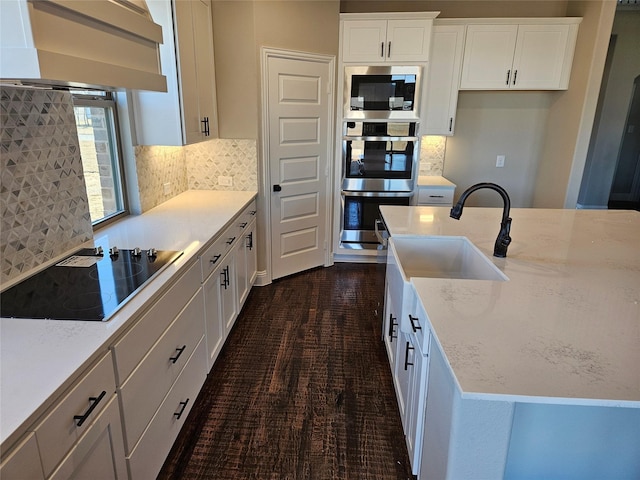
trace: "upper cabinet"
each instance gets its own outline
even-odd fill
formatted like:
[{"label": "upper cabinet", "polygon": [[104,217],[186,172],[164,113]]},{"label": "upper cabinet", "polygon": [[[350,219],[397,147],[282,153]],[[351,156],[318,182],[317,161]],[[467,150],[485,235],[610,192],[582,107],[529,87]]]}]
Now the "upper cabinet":
[{"label": "upper cabinet", "polygon": [[29,84],[42,84],[60,86],[141,89],[166,92],[166,79],[161,75],[158,54],[159,45],[164,41],[161,27],[153,21],[143,2],[124,0],[1,0],[0,8],[0,79]]},{"label": "upper cabinet", "polygon": [[342,61],[349,63],[388,63],[427,62],[429,58],[432,26],[433,20],[439,12],[413,12],[407,13],[341,14],[342,52]]},{"label": "upper cabinet", "polygon": [[469,23],[467,27],[460,85],[460,90],[558,90],[567,89],[570,75],[578,28],[581,18],[549,18],[547,19],[504,19],[500,21],[496,19],[485,19],[484,23]]},{"label": "upper cabinet", "polygon": [[426,87],[427,97],[427,104],[424,130],[426,135],[453,135],[455,126],[455,120],[458,95],[458,88],[463,52],[465,29],[465,25],[439,25],[437,19],[433,29],[432,48],[429,65],[429,73]]},{"label": "upper cabinet", "polygon": [[173,0],[155,0],[147,2],[154,17],[163,27],[167,41],[160,50],[163,72],[167,77],[168,93],[133,92],[132,99],[136,130],[136,143],[140,145],[170,145],[177,146],[195,143],[217,137],[218,131],[211,4],[211,0],[195,0],[191,1]]}]

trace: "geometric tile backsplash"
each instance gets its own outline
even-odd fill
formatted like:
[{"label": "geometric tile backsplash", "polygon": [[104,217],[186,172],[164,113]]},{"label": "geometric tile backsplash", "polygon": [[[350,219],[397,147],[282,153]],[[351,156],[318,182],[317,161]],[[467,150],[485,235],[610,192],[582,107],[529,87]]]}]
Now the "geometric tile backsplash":
[{"label": "geometric tile backsplash", "polygon": [[1,86],[0,91],[0,167],[1,171],[0,196],[0,283],[6,282],[22,273],[26,272],[92,238],[92,228],[84,180],[74,113],[70,95],[67,91],[46,90],[7,86]]}]

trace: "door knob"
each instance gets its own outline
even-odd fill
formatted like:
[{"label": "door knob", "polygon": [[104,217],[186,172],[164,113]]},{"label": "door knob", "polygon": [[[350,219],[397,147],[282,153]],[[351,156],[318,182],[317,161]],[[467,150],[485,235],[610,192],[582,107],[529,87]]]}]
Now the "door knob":
[{"label": "door knob", "polygon": [[280,185],[276,184],[277,185],[273,185],[273,191],[275,192],[279,192],[283,189],[282,188]]}]

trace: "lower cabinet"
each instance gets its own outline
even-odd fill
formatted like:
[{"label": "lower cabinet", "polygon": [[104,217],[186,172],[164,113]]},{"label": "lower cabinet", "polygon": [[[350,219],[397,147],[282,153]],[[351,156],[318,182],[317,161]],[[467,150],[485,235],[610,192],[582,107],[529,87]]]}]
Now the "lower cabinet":
[{"label": "lower cabinet", "polygon": [[385,316],[383,326],[383,336],[391,367],[392,377],[413,474],[418,475],[420,471],[426,403],[428,393],[429,359],[431,333],[425,311],[412,286],[402,275],[399,269],[392,242],[387,257],[385,308]]}]

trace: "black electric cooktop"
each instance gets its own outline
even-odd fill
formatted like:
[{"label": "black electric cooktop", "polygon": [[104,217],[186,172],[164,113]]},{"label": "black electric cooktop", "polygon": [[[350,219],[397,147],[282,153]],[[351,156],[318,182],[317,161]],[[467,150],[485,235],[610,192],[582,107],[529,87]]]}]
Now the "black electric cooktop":
[{"label": "black electric cooktop", "polygon": [[95,249],[82,249],[58,263],[15,285],[0,294],[0,316],[5,317],[64,320],[105,321],[112,315],[145,284],[182,254],[176,251],[142,250],[138,248],[130,250],[112,247],[108,253],[103,253],[101,248]]}]

